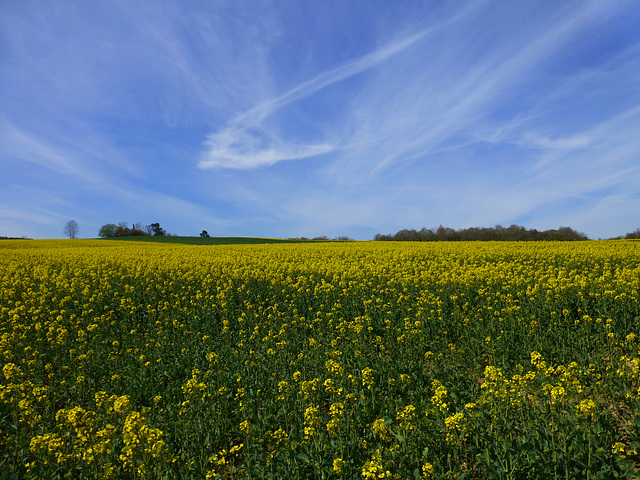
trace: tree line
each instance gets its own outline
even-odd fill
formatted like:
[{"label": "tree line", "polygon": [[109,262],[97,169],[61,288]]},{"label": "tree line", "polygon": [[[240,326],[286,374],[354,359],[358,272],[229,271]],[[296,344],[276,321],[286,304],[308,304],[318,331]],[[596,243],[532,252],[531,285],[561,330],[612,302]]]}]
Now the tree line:
[{"label": "tree line", "polygon": [[[499,224],[494,227],[477,227],[455,230],[441,225],[437,228],[416,230],[403,229],[394,234],[375,234],[373,241],[565,241],[590,240],[585,234],[568,227],[540,231],[536,229],[529,229],[515,224],[505,228]],[[127,236],[174,236],[159,226],[158,222],[143,226],[141,222],[135,223],[130,229],[127,222],[121,222],[117,224],[109,223],[102,226],[99,231],[99,237],[104,238]],[[77,238],[79,233],[79,224],[74,220],[70,220],[64,225],[63,234],[72,239]],[[611,240],[628,239],[640,239],[640,227],[634,231],[617,237],[610,238]],[[311,240],[329,241],[328,236],[319,236]],[[346,236],[339,236],[333,240],[347,241],[352,239]],[[204,230],[200,233],[200,237],[210,237],[208,231]],[[7,239],[18,239],[18,237],[8,237],[0,236],[0,240]],[[297,240],[310,240],[304,237],[298,237]],[[23,235],[22,239],[28,238]]]},{"label": "tree line", "polygon": [[103,238],[107,238],[127,236],[163,236],[167,235],[166,231],[162,228],[161,228],[159,223],[153,223],[149,225],[144,225],[141,223],[134,223],[130,229],[127,222],[120,222],[118,225],[110,223],[102,226],[99,231],[99,237]]},{"label": "tree line", "polygon": [[506,228],[500,225],[493,227],[475,227],[456,230],[441,225],[436,229],[423,228],[420,230],[410,229],[403,229],[394,234],[383,235],[379,233],[374,236],[373,240],[378,241],[565,241],[588,240],[586,235],[569,227],[540,231],[535,229],[527,229],[523,226],[513,225]]}]

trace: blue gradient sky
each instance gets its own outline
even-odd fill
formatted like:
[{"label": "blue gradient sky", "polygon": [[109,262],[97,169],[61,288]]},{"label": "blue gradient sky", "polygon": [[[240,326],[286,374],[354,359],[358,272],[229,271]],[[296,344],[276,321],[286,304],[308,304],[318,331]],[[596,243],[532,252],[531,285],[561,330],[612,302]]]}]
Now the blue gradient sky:
[{"label": "blue gradient sky", "polygon": [[394,233],[400,229],[445,226],[456,228],[517,224],[541,230],[569,225],[593,238],[618,236],[640,227],[640,8],[637,1],[343,1],[168,1],[113,0],[96,2],[5,0],[0,7],[0,235],[62,239],[64,222],[75,218],[83,238],[95,237],[103,223],[159,222],[170,234],[197,235],[204,229],[216,236],[312,237],[322,235],[370,239],[376,233]]}]

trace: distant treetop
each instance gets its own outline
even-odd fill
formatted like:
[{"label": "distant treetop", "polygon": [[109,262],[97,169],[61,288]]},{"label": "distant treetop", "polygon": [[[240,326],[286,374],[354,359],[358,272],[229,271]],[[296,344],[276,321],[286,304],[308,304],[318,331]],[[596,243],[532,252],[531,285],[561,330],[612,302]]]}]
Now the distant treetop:
[{"label": "distant treetop", "polygon": [[134,223],[130,229],[127,222],[119,222],[118,225],[111,223],[106,224],[101,227],[98,234],[100,238],[105,238],[129,236],[162,236],[167,235],[166,231],[160,227],[159,223],[155,223],[148,225],[144,225],[140,222]]},{"label": "distant treetop", "polygon": [[625,237],[625,239],[640,239],[640,229],[637,229],[633,232],[627,233]]}]

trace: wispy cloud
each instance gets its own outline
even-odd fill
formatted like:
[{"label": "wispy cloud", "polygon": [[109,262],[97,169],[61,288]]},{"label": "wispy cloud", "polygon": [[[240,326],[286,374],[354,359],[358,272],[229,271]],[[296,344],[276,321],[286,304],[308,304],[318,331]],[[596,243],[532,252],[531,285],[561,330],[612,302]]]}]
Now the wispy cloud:
[{"label": "wispy cloud", "polygon": [[16,208],[9,208],[0,206],[0,218],[10,219],[15,220],[27,221],[42,224],[52,224],[52,218],[49,212],[42,213],[38,214],[28,210]]},{"label": "wispy cloud", "polygon": [[453,17],[434,26],[430,26],[377,49],[370,53],[329,70],[297,85],[278,97],[272,98],[237,116],[221,131],[208,135],[205,145],[207,149],[199,163],[200,169],[219,168],[245,169],[271,165],[284,160],[300,159],[323,154],[336,150],[342,146],[327,142],[311,145],[302,145],[294,141],[281,139],[263,124],[264,120],[285,106],[313,95],[323,89],[366,71],[383,63],[420,42],[430,35],[465,17],[473,9],[467,8]]},{"label": "wispy cloud", "polygon": [[333,151],[336,147],[327,143],[312,145],[301,145],[281,141],[274,134],[260,135],[255,128],[252,132],[242,128],[228,128],[217,134],[209,136],[205,144],[209,149],[204,155],[199,164],[200,168],[206,169],[211,168],[228,168],[241,170],[264,166],[269,166],[284,160],[295,160],[315,156]]},{"label": "wispy cloud", "polygon": [[[559,51],[572,38],[572,34],[589,24],[597,15],[596,5],[592,2],[577,10],[568,10],[547,24],[530,26],[510,43],[498,43],[464,64],[459,64],[456,54],[468,48],[469,39],[463,35],[463,28],[450,33],[460,33],[460,39],[446,43],[445,54],[435,55],[428,51],[430,44],[426,44],[425,58],[420,68],[392,64],[387,71],[383,70],[358,99],[354,109],[358,112],[357,125],[351,129],[355,132],[353,157],[368,159],[366,168],[376,172],[397,164],[414,161],[455,145],[463,147],[474,141],[475,132],[491,122],[496,109],[505,109],[505,102],[514,101],[522,88],[535,88],[531,83],[532,74]],[[481,18],[471,18],[463,27],[478,29],[471,22],[481,23]],[[411,81],[407,82],[407,75],[395,75],[394,69],[401,69],[410,74]]]},{"label": "wispy cloud", "polygon": [[87,176],[85,172],[71,161],[54,146],[50,145],[15,127],[5,120],[0,121],[0,148],[7,157],[23,162],[30,162],[46,168],[54,170],[60,173],[87,180]]}]

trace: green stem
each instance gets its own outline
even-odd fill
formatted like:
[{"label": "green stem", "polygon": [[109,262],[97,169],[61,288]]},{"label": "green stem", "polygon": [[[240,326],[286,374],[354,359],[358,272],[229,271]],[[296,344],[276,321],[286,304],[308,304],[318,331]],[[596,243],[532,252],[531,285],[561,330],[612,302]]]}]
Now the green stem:
[{"label": "green stem", "polygon": [[587,480],[590,480],[591,466],[591,456],[592,452],[591,437],[591,419],[589,419],[588,441],[588,462],[587,467],[588,465],[587,476]]}]

